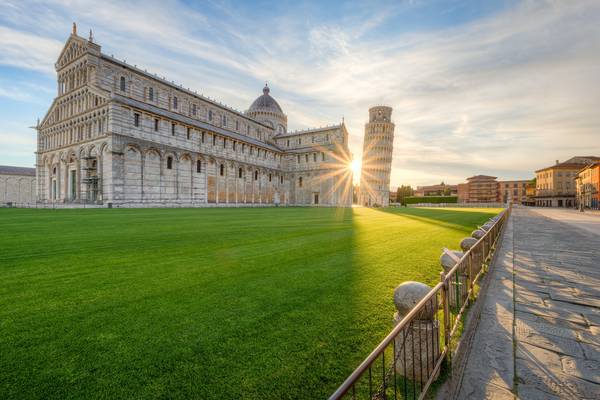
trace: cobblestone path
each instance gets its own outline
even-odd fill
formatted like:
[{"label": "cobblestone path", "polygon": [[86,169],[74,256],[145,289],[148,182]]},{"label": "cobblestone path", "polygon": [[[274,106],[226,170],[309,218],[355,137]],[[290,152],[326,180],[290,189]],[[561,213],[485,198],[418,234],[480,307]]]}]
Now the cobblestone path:
[{"label": "cobblestone path", "polygon": [[491,272],[489,290],[483,299],[484,307],[470,351],[466,369],[458,395],[458,399],[600,399],[600,216],[581,214],[569,210],[515,208],[503,239],[502,246]]}]

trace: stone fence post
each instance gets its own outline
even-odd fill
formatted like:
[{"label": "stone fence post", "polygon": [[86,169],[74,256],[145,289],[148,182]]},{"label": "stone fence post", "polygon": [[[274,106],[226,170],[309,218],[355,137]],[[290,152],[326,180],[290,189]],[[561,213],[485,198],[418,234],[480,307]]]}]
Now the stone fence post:
[{"label": "stone fence post", "polygon": [[[439,355],[439,321],[435,319],[437,308],[436,298],[434,296],[413,320],[407,324],[395,339],[395,366],[397,373],[409,380],[424,383],[430,378],[429,374],[433,371]],[[394,325],[398,324],[431,290],[429,286],[420,282],[408,281],[398,286],[394,292],[394,301],[397,311],[394,315]],[[439,376],[439,370],[435,375],[434,380]]]},{"label": "stone fence post", "polygon": [[[457,271],[457,275],[449,280],[448,295],[449,306],[457,310],[462,306],[462,294],[466,292],[468,289],[466,285],[468,276],[467,277],[468,272],[466,268],[462,268],[464,269]],[[440,258],[440,263],[444,271],[446,276],[450,271],[464,255],[464,253],[460,251],[453,251],[445,249]]]}]

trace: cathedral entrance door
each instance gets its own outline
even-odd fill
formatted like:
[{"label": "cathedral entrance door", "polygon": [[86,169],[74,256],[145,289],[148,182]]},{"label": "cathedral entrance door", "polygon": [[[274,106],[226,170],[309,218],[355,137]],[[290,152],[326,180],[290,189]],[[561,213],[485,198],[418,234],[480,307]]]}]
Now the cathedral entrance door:
[{"label": "cathedral entrance door", "polygon": [[70,180],[69,184],[70,188],[70,200],[73,201],[76,199],[76,188],[77,190],[76,181],[76,171],[71,169],[70,174]]}]

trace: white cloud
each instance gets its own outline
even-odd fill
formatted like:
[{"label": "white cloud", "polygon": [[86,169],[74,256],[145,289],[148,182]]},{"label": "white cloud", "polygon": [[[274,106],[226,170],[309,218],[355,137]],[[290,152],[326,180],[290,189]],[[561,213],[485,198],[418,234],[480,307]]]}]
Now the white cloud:
[{"label": "white cloud", "polygon": [[600,153],[597,138],[600,116],[597,110],[600,99],[600,74],[596,71],[600,61],[600,2],[527,1],[503,12],[470,23],[431,31],[369,35],[385,23],[402,23],[402,10],[414,6],[406,2],[389,13],[386,9],[374,14],[370,7],[357,7],[355,14],[326,24],[303,18],[300,7],[289,6],[289,12],[269,22],[250,19],[224,3],[217,4],[220,17],[210,16],[177,2],[116,2],[91,3],[82,1],[36,3],[41,12],[31,13],[32,4],[9,2],[1,9],[5,26],[0,26],[0,63],[49,73],[70,29],[71,19],[77,19],[81,30],[92,27],[103,50],[243,110],[260,92],[261,81],[268,80],[274,95],[288,114],[291,129],[339,122],[344,115],[351,133],[350,146],[356,158],[361,158],[363,127],[369,106],[384,103],[393,106],[396,131],[392,185],[456,182],[476,173],[489,173],[505,178],[530,177],[534,168],[581,153]]},{"label": "white cloud", "polygon": [[38,71],[49,74],[54,73],[53,63],[57,54],[63,46],[59,41],[1,26],[0,27],[0,64]]}]

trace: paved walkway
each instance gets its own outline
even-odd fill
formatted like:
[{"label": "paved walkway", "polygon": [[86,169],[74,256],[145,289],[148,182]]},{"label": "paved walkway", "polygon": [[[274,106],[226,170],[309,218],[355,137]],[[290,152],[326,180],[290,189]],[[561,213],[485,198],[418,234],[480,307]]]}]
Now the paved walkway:
[{"label": "paved walkway", "polygon": [[482,314],[471,348],[457,399],[600,399],[600,217],[571,210],[516,208],[508,224],[501,248],[490,276],[490,285],[485,296]]}]

